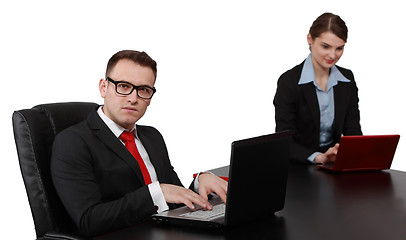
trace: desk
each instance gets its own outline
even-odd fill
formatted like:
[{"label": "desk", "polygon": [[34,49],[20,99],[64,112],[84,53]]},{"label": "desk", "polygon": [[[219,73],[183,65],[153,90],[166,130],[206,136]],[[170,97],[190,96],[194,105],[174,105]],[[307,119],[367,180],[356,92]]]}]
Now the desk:
[{"label": "desk", "polygon": [[283,210],[276,213],[274,217],[266,221],[254,222],[238,228],[225,231],[217,231],[198,229],[189,229],[177,227],[163,226],[150,222],[132,227],[96,238],[98,240],[118,239],[122,240],[133,239],[205,239],[209,240],[214,239],[290,239],[294,240],[341,239],[389,239],[393,240],[406,238],[406,173],[393,170],[379,172],[357,173],[335,174],[315,169],[313,165],[290,165],[285,206]]}]

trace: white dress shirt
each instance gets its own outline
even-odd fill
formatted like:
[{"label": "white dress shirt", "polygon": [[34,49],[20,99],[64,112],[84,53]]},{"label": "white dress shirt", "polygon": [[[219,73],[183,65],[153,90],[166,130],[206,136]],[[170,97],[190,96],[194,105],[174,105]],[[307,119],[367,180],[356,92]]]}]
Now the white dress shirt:
[{"label": "white dress shirt", "polygon": [[[165,198],[157,178],[156,172],[151,162],[147,152],[143,145],[139,139],[136,130],[136,125],[134,125],[134,128],[130,130],[135,132],[135,142],[138,150],[146,166],[151,178],[152,183],[148,185],[149,191],[153,200],[154,204],[157,208],[158,213],[170,209],[165,200]],[[103,111],[101,105],[97,112],[101,118],[104,122],[117,138],[119,138],[123,131],[127,130],[126,129],[117,124],[105,115]],[[124,144],[125,143],[120,140]]]}]

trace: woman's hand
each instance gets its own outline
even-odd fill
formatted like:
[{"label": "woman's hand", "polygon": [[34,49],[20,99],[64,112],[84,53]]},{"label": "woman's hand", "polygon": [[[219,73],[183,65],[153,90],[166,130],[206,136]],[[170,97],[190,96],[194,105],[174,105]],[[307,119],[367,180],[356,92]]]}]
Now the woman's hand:
[{"label": "woman's hand", "polygon": [[338,142],[335,146],[330,148],[324,153],[317,155],[315,159],[314,158],[314,163],[320,164],[324,164],[328,163],[333,162],[335,161],[339,146]]}]

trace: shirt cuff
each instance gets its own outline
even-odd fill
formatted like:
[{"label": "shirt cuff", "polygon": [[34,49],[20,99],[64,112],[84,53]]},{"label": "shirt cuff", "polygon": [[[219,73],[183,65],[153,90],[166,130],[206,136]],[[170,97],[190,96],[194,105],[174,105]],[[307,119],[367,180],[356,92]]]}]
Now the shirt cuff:
[{"label": "shirt cuff", "polygon": [[168,210],[169,210],[169,206],[167,204],[165,200],[165,198],[159,183],[160,182],[156,181],[148,185],[149,191],[151,195],[154,205],[155,206],[158,213]]},{"label": "shirt cuff", "polygon": [[198,193],[199,187],[199,181],[198,181],[200,174],[205,173],[209,173],[215,175],[215,174],[209,171],[202,171],[204,172],[199,172],[195,178],[194,184],[193,187],[194,189],[193,190],[197,193]]},{"label": "shirt cuff", "polygon": [[307,158],[307,160],[313,163],[314,163],[314,159],[318,156],[316,155],[322,154],[320,152],[316,152],[314,153]]}]

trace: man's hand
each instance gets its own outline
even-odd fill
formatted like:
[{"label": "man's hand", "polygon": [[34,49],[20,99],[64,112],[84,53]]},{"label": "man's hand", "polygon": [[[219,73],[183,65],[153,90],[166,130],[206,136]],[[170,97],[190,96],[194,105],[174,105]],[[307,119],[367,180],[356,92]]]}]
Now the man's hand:
[{"label": "man's hand", "polygon": [[314,160],[315,163],[325,164],[330,162],[334,162],[335,161],[339,146],[338,142],[335,146],[330,148],[324,153],[317,155],[315,159]]},{"label": "man's hand", "polygon": [[206,200],[208,199],[208,195],[211,193],[215,193],[216,194],[221,198],[224,203],[226,203],[227,189],[228,185],[226,181],[213,174],[209,173],[201,173],[198,180],[199,182],[199,194]]},{"label": "man's hand", "polygon": [[211,204],[207,201],[207,197],[205,198],[204,198],[198,194],[189,189],[175,185],[169,184],[160,184],[160,186],[164,195],[166,202],[171,203],[182,203],[189,207],[191,210],[195,209],[195,207],[192,203],[196,204],[200,206],[204,209],[211,210],[212,208]]}]

